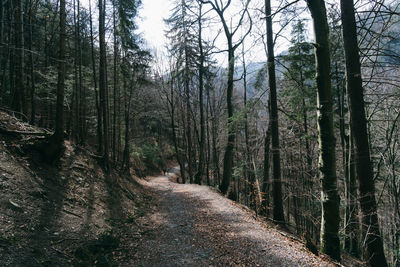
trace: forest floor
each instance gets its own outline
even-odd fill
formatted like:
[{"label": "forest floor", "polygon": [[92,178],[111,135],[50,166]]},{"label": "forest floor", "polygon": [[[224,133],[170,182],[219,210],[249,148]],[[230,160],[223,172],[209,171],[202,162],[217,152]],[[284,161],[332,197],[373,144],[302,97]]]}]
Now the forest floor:
[{"label": "forest floor", "polygon": [[30,145],[50,134],[44,129],[32,126],[0,111],[0,266],[119,266],[128,261],[135,247],[143,238],[147,238],[147,226],[142,224],[141,218],[153,210],[149,209],[153,204],[151,196],[132,174],[123,174],[113,169],[109,175],[102,171],[98,158],[88,147],[79,147],[66,140],[64,157],[57,164],[51,165],[44,162],[41,153]]},{"label": "forest floor", "polygon": [[178,184],[172,181],[173,175],[153,177],[140,183],[152,191],[156,205],[151,215],[147,218],[149,227],[149,238],[140,243],[134,256],[129,263],[136,266],[336,266],[325,258],[317,257],[305,248],[304,244],[294,240],[288,235],[254,217],[254,213],[242,206],[224,197],[219,193],[209,187],[190,184]]},{"label": "forest floor", "polygon": [[[249,209],[226,198],[211,187],[176,183],[176,168],[168,176],[159,176],[140,179],[134,176],[134,172],[122,174],[114,170],[109,174],[104,173],[96,157],[84,147],[77,147],[65,141],[66,149],[63,158],[55,166],[44,163],[39,152],[34,150],[29,144],[49,133],[42,129],[30,126],[0,111],[0,266],[336,266],[325,257],[318,257],[308,251],[298,239],[256,217]],[[351,262],[344,266],[356,266]]]}]

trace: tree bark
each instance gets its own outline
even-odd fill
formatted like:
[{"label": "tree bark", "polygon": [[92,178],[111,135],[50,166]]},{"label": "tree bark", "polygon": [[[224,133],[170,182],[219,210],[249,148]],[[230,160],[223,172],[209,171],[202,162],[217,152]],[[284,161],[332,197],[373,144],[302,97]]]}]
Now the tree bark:
[{"label": "tree bark", "polygon": [[364,257],[367,262],[368,266],[387,266],[386,260],[383,247],[383,243],[379,227],[377,209],[377,205],[375,197],[375,187],[373,177],[373,169],[370,157],[369,144],[365,111],[361,72],[361,67],[358,47],[354,5],[353,0],[341,0],[341,11],[343,34],[343,38],[346,62],[347,91],[349,99],[350,114],[351,120],[350,120],[355,150],[355,160],[357,177],[359,184],[359,191],[360,195],[359,199],[362,215],[363,229],[366,236],[365,239]]},{"label": "tree bark", "polygon": [[98,153],[101,154],[103,153],[102,138],[103,140],[102,133],[102,111],[101,106],[99,102],[99,98],[97,85],[96,64],[95,56],[93,30],[93,25],[91,7],[91,1],[89,0],[90,32],[91,52],[92,70],[94,87],[95,97],[95,101],[97,113],[97,129],[98,149]]},{"label": "tree bark", "polygon": [[317,119],[319,147],[319,174],[322,184],[321,199],[322,207],[321,230],[321,251],[325,253],[334,259],[340,261],[340,241],[338,235],[339,225],[340,221],[339,206],[340,201],[337,189],[335,146],[335,139],[333,127],[333,104],[331,83],[330,66],[329,35],[325,4],[324,0],[307,0],[308,7],[311,12],[313,20],[315,39],[316,72],[317,90],[318,99],[317,100]]},{"label": "tree bark", "polygon": [[271,122],[269,122],[264,142],[264,151],[263,172],[263,177],[262,194],[263,192],[262,210],[264,215],[268,216],[270,212],[269,208],[270,202],[269,204],[270,194],[270,177],[269,173],[270,169],[270,153],[271,131]]},{"label": "tree bark", "polygon": [[234,150],[235,138],[235,134],[233,122],[233,107],[232,103],[233,85],[233,78],[235,65],[234,64],[234,50],[232,44],[232,37],[227,35],[228,43],[228,70],[227,93],[227,102],[228,120],[227,127],[228,137],[227,144],[225,150],[223,162],[223,175],[221,184],[220,189],[223,194],[226,194],[228,191],[232,177],[233,161]]},{"label": "tree bark", "polygon": [[[34,68],[34,64],[33,49],[32,45],[33,41],[33,29],[32,31],[33,25],[32,27],[33,20],[32,22],[33,14],[33,5],[32,1],[30,1],[29,14],[29,21],[28,19],[29,27],[29,45],[30,55],[29,59],[30,69],[30,82],[31,86],[30,95],[30,103],[31,109],[30,124],[33,125],[35,124],[36,109],[35,100],[35,85]],[[1,38],[0,39],[0,43],[2,43]]]},{"label": "tree bark", "polygon": [[113,74],[113,101],[114,99],[113,108],[113,118],[112,133],[113,131],[112,138],[112,159],[115,163],[116,158],[117,148],[117,124],[119,124],[119,121],[117,121],[117,111],[118,103],[116,103],[120,100],[117,98],[119,89],[118,86],[118,59],[119,52],[118,51],[117,27],[116,22],[117,24],[116,17],[116,5],[115,0],[113,2],[113,30],[114,46],[113,69],[114,73]]},{"label": "tree bark", "polygon": [[56,118],[55,131],[50,140],[50,145],[44,149],[46,149],[46,156],[49,157],[45,160],[53,161],[57,159],[61,156],[64,146],[63,142],[64,140],[64,98],[65,76],[65,62],[66,40],[66,7],[65,0],[60,0],[60,20],[59,24],[60,28],[59,49],[58,72],[57,93],[56,108]]},{"label": "tree bark", "polygon": [[272,153],[273,181],[272,185],[273,197],[273,218],[275,222],[283,224],[285,223],[283,208],[282,197],[281,171],[280,160],[279,131],[278,118],[277,95],[276,83],[275,64],[274,50],[272,26],[271,9],[271,0],[265,0],[266,25],[268,60],[268,78],[270,93],[270,97],[271,111],[270,115],[271,125]]},{"label": "tree bark", "polygon": [[99,74],[99,82],[100,100],[100,104],[102,108],[103,126],[103,163],[104,167],[107,172],[109,171],[109,145],[108,124],[109,120],[108,115],[108,101],[107,84],[106,55],[105,32],[105,1],[99,0],[99,27],[100,51]]},{"label": "tree bark", "polygon": [[198,35],[199,55],[199,91],[200,125],[200,132],[199,155],[199,161],[198,170],[195,176],[195,183],[200,184],[204,175],[205,159],[205,132],[204,109],[204,99],[203,94],[204,88],[203,84],[204,68],[204,54],[202,40],[202,25],[201,21],[202,17],[202,5],[200,2],[198,22],[199,31]]},{"label": "tree bark", "polygon": [[[235,63],[235,58],[234,53],[237,48],[243,41],[246,36],[250,33],[252,26],[251,18],[248,12],[248,8],[249,0],[245,1],[245,6],[241,12],[241,17],[236,27],[228,26],[227,22],[224,16],[224,13],[231,3],[229,0],[224,6],[222,3],[215,0],[211,1],[199,0],[203,3],[210,4],[219,17],[223,27],[227,42],[228,62],[227,92],[226,102],[227,104],[227,113],[228,117],[227,122],[227,142],[224,155],[223,164],[223,174],[222,181],[219,188],[223,194],[227,193],[232,179],[233,163],[235,140],[235,127],[233,119],[233,108],[232,101]],[[242,24],[245,14],[247,14],[250,20],[250,25],[248,31],[244,34],[240,40],[233,45],[233,37]]]},{"label": "tree bark", "polygon": [[171,120],[172,136],[177,160],[180,167],[180,171],[182,183],[185,184],[186,182],[185,169],[184,162],[182,158],[179,150],[177,137],[176,133],[175,118],[175,108],[174,99],[173,80],[171,80],[170,89],[170,98]]},{"label": "tree bark", "polygon": [[79,144],[83,145],[86,140],[86,116],[85,112],[86,108],[85,90],[83,86],[82,63],[82,52],[81,29],[80,0],[77,0],[77,32],[78,54],[78,76],[79,88],[78,92],[79,104],[77,111],[78,111],[79,123],[78,127],[79,139]]},{"label": "tree bark", "polygon": [[14,21],[16,25],[15,26],[15,76],[14,74],[15,82],[15,86],[11,103],[11,108],[16,111],[26,114],[26,106],[24,76],[25,78],[24,71],[24,22],[23,15],[24,11],[23,6],[23,0],[15,0],[15,17]]}]

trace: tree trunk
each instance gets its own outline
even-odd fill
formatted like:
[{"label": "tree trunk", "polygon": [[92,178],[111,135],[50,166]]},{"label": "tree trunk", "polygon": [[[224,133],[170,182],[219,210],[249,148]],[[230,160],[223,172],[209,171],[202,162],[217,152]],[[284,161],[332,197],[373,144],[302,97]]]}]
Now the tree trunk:
[{"label": "tree trunk", "polygon": [[228,191],[232,177],[233,161],[234,150],[235,138],[235,132],[233,122],[233,107],[232,103],[233,85],[233,78],[235,65],[234,64],[234,50],[232,44],[232,36],[228,40],[228,63],[229,65],[228,70],[227,93],[227,101],[228,121],[227,126],[228,138],[223,161],[223,175],[221,184],[219,188],[223,194],[226,194]]},{"label": "tree trunk", "polygon": [[4,30],[5,10],[6,8],[4,3],[2,2],[4,1],[0,1],[0,44],[4,45],[2,51],[0,51],[0,65],[4,67],[0,70],[1,71],[0,84],[0,105],[2,105],[5,91],[5,79],[6,61],[5,63],[7,53],[8,53],[9,48],[5,49],[4,34]]},{"label": "tree trunk", "polygon": [[340,199],[337,190],[336,164],[335,149],[335,139],[333,127],[333,104],[331,83],[330,66],[329,35],[329,31],[326,14],[325,2],[322,0],[307,0],[308,8],[310,9],[313,20],[315,40],[316,74],[318,99],[317,100],[317,120],[319,140],[319,174],[322,185],[321,199],[322,205],[321,232],[321,251],[325,253],[334,259],[340,261],[340,241],[338,235],[339,225],[340,221],[339,206]]},{"label": "tree trunk", "polygon": [[183,184],[187,183],[186,182],[185,169],[184,162],[182,158],[179,150],[177,137],[176,133],[175,118],[175,108],[174,99],[173,80],[171,82],[170,94],[171,101],[170,99],[171,119],[172,137],[177,160],[180,167],[181,179]]},{"label": "tree trunk", "polygon": [[[193,183],[193,152],[191,127],[190,106],[190,97],[189,72],[189,68],[188,55],[186,50],[185,57],[185,59],[186,65],[185,63],[184,80],[184,87],[186,98],[186,131],[187,147],[188,167],[188,171],[189,179],[190,183]],[[185,48],[186,49],[186,45]]]},{"label": "tree trunk", "polygon": [[64,146],[63,142],[64,138],[64,94],[65,72],[65,62],[66,40],[66,7],[65,0],[60,0],[60,20],[59,24],[60,28],[59,51],[58,68],[57,96],[56,105],[56,118],[55,131],[50,140],[50,145],[45,148],[46,152],[47,160],[53,161],[61,156]]},{"label": "tree trunk", "polygon": [[95,55],[94,44],[92,15],[91,8],[91,1],[89,0],[90,32],[91,52],[92,70],[94,87],[95,97],[95,101],[97,113],[97,128],[98,148],[98,152],[100,155],[103,151],[102,146],[102,111],[101,106],[99,102],[98,90],[97,85],[96,64]]},{"label": "tree trunk", "polygon": [[114,47],[113,68],[114,73],[113,74],[113,101],[114,99],[113,108],[113,118],[112,133],[113,131],[112,138],[112,158],[115,163],[116,157],[116,155],[117,151],[116,149],[117,124],[120,124],[117,120],[117,108],[119,99],[117,99],[118,91],[119,90],[118,85],[118,74],[117,70],[118,60],[118,54],[119,56],[118,49],[117,29],[116,22],[117,24],[116,17],[116,5],[115,0],[113,2],[113,29]]},{"label": "tree trunk", "polygon": [[199,63],[199,95],[200,117],[200,132],[199,155],[199,161],[198,170],[195,176],[195,183],[200,184],[204,175],[205,159],[205,130],[204,111],[203,94],[204,88],[203,84],[204,64],[204,55],[202,41],[202,25],[201,21],[202,17],[202,5],[200,2],[199,13],[199,17],[198,21],[199,33],[198,39],[199,51],[200,52],[199,57],[200,62]]},{"label": "tree trunk", "polygon": [[124,152],[123,156],[122,169],[126,171],[129,171],[130,165],[130,154],[129,143],[130,135],[129,137],[130,125],[130,118],[129,113],[130,107],[129,109],[130,103],[131,102],[127,99],[126,98],[127,103],[125,103],[125,141]]},{"label": "tree trunk", "polygon": [[[35,124],[36,109],[35,100],[35,85],[34,68],[33,47],[32,49],[33,37],[33,33],[32,29],[33,5],[32,1],[30,1],[29,19],[28,24],[29,22],[29,45],[30,55],[29,59],[30,67],[30,82],[31,86],[30,95],[30,103],[31,109],[30,124],[33,125]],[[2,43],[1,38],[0,39],[0,43]]]},{"label": "tree trunk", "polygon": [[264,142],[264,151],[263,172],[263,182],[262,189],[263,197],[262,206],[263,214],[267,216],[268,216],[270,212],[269,208],[270,190],[270,177],[269,173],[270,167],[270,153],[271,131],[271,122],[269,122]]},{"label": "tree trunk", "polygon": [[365,240],[364,257],[369,266],[387,266],[383,247],[383,243],[379,227],[377,209],[377,205],[375,197],[375,187],[373,177],[373,168],[370,156],[366,117],[365,112],[359,53],[358,48],[356,24],[354,10],[354,5],[352,0],[341,1],[341,11],[343,30],[343,36],[346,64],[347,90],[349,100],[351,128],[354,142],[355,152],[356,171],[359,184],[359,190],[360,196],[359,200],[362,214],[363,229],[366,235]]},{"label": "tree trunk", "polygon": [[74,35],[74,82],[71,103],[72,115],[71,126],[72,124],[71,131],[72,138],[77,144],[80,140],[79,131],[79,124],[80,126],[79,118],[79,105],[80,107],[79,98],[79,90],[78,71],[79,51],[78,30],[78,26],[76,18],[76,1],[78,0],[73,0],[73,13]]},{"label": "tree trunk", "polygon": [[207,89],[207,93],[206,108],[206,133],[207,139],[206,137],[207,143],[207,154],[206,167],[206,171],[207,185],[210,186],[211,186],[210,174],[210,167],[211,153],[210,134],[210,124],[208,123],[209,121],[209,114],[210,100],[209,89]]},{"label": "tree trunk", "polygon": [[285,221],[282,200],[281,170],[280,161],[279,132],[278,118],[277,97],[274,50],[272,26],[271,9],[271,0],[265,0],[266,26],[267,40],[268,62],[268,79],[270,90],[270,97],[271,111],[270,115],[271,125],[272,152],[273,170],[273,181],[272,185],[273,195],[273,220],[284,225]]},{"label": "tree trunk", "polygon": [[106,55],[105,32],[105,1],[99,0],[99,27],[100,51],[99,74],[100,104],[102,109],[103,123],[103,161],[104,167],[107,172],[109,171],[109,147],[108,120],[109,122],[108,113],[108,101],[106,69]]},{"label": "tree trunk", "polygon": [[15,0],[15,17],[14,21],[16,25],[15,26],[15,62],[15,76],[14,74],[15,82],[15,86],[11,103],[11,108],[16,111],[26,114],[25,92],[24,77],[25,77],[24,72],[24,22],[23,15],[24,11],[23,6],[23,0]]},{"label": "tree trunk", "polygon": [[212,120],[211,123],[212,151],[213,157],[212,155],[213,161],[213,174],[215,185],[219,186],[220,184],[220,175],[219,156],[217,146],[217,145],[218,123],[216,113],[216,105],[215,103],[216,99],[215,90],[213,90],[213,94],[211,100],[212,98],[213,102],[212,109],[210,109],[211,113]]},{"label": "tree trunk", "polygon": [[79,144],[83,145],[84,144],[86,140],[85,141],[86,132],[85,134],[86,124],[86,118],[85,109],[86,103],[85,94],[85,90],[83,87],[82,63],[82,49],[81,32],[80,23],[81,25],[80,6],[80,0],[77,0],[77,28],[78,56],[78,76],[79,88],[78,92],[79,104],[77,111],[78,111],[79,123],[78,127],[79,139]]}]

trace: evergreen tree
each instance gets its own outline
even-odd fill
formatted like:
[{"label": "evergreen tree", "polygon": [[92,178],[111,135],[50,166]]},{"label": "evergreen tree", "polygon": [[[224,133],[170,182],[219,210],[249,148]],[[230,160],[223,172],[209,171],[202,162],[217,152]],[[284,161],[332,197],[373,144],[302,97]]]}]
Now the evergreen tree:
[{"label": "evergreen tree", "polygon": [[[198,53],[198,46],[196,32],[193,27],[196,25],[197,18],[193,12],[194,6],[194,1],[190,0],[176,0],[171,16],[164,21],[170,26],[167,36],[171,41],[171,47],[169,48],[172,56],[176,58],[176,68],[175,72],[178,80],[182,85],[184,89],[185,100],[186,108],[185,123],[187,151],[186,155],[188,166],[188,174],[190,182],[193,183],[194,173],[195,155],[192,139],[192,128],[191,85],[197,65]],[[180,170],[183,172],[186,170]]]},{"label": "evergreen tree", "polygon": [[[291,45],[288,50],[288,54],[282,57],[284,62],[285,68],[284,77],[283,81],[285,86],[282,89],[282,98],[287,99],[287,108],[285,113],[289,114],[288,119],[292,122],[295,134],[295,137],[299,144],[300,149],[297,161],[299,161],[299,172],[293,184],[298,192],[293,194],[293,201],[295,206],[294,215],[297,231],[300,233],[307,231],[308,232],[315,226],[312,222],[312,217],[318,215],[313,212],[319,210],[313,196],[315,173],[313,163],[313,153],[312,148],[316,139],[313,135],[310,129],[315,128],[315,121],[310,113],[314,111],[316,107],[315,72],[315,65],[312,45],[307,39],[307,30],[304,20],[298,20],[292,24],[291,41]],[[301,211],[308,211],[307,213]]]}]

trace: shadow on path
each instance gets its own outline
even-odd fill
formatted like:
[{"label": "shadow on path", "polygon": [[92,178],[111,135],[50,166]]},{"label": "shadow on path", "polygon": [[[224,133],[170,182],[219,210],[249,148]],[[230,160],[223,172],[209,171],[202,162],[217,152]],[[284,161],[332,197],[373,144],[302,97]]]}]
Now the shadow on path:
[{"label": "shadow on path", "polygon": [[147,185],[158,194],[159,205],[156,213],[151,218],[154,228],[152,235],[142,243],[132,264],[139,266],[208,266],[212,265],[225,266],[329,266],[329,263],[315,256],[306,250],[303,245],[283,237],[272,229],[265,228],[259,222],[252,218],[252,214],[240,208],[236,204],[204,186],[170,183],[166,177],[155,177]]}]

